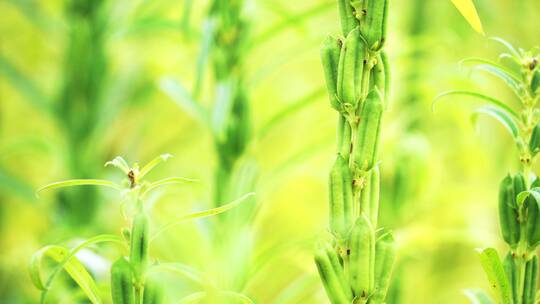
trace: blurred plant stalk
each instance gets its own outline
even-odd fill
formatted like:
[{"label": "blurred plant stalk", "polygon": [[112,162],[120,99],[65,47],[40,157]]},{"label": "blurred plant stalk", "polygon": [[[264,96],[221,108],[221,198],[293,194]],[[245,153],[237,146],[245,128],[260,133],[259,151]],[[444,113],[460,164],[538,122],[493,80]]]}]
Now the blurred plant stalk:
[{"label": "blurred plant stalk", "polygon": [[510,134],[515,142],[518,153],[519,173],[509,174],[501,181],[499,189],[499,220],[503,239],[510,248],[502,262],[495,248],[477,249],[480,259],[494,293],[495,300],[490,299],[482,290],[468,290],[467,294],[472,302],[514,304],[537,304],[538,262],[537,248],[540,243],[540,180],[534,171],[534,167],[540,147],[540,111],[538,104],[540,97],[540,70],[539,66],[540,54],[537,48],[527,51],[515,48],[509,43],[499,38],[492,38],[506,47],[506,52],[501,54],[499,58],[504,59],[507,65],[481,58],[467,58],[461,62],[475,64],[475,69],[489,73],[501,79],[514,93],[519,101],[518,106],[512,106],[493,97],[466,90],[455,90],[441,93],[437,99],[444,96],[459,95],[472,96],[491,103],[477,109],[472,118],[476,120],[478,115],[486,115],[501,123]]},{"label": "blurred plant stalk", "polygon": [[337,158],[330,172],[329,191],[330,229],[331,235],[330,239],[321,240],[317,245],[315,259],[321,279],[331,303],[384,303],[389,284],[395,257],[395,247],[392,233],[378,226],[380,179],[378,156],[382,115],[387,104],[390,81],[389,68],[383,48],[385,43],[388,8],[388,0],[374,0],[358,1],[338,0],[343,37],[330,36],[322,43],[321,54],[328,93],[331,105],[339,113],[338,126]]}]

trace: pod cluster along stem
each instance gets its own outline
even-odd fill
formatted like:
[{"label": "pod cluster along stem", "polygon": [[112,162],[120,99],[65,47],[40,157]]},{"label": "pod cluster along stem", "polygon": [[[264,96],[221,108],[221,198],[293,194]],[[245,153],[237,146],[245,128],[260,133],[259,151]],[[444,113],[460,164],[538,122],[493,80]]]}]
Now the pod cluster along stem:
[{"label": "pod cluster along stem", "polygon": [[[476,63],[476,69],[487,72],[500,78],[513,90],[519,101],[519,107],[514,107],[489,96],[474,92],[459,90],[444,92],[439,96],[458,95],[467,95],[483,99],[491,104],[480,108],[475,112],[474,117],[480,114],[487,115],[494,118],[508,130],[515,142],[519,157],[516,161],[519,165],[519,171],[514,174],[509,174],[500,182],[498,208],[502,238],[510,248],[502,262],[495,248],[479,249],[478,252],[496,298],[488,303],[519,304],[532,304],[537,302],[538,258],[536,251],[540,241],[540,218],[539,214],[540,198],[540,180],[533,170],[540,147],[540,110],[537,105],[540,100],[540,69],[538,65],[540,54],[536,49],[529,51],[514,48],[511,44],[499,38],[493,38],[507,48],[508,53],[502,54],[500,58],[506,58],[510,64],[505,65],[480,58],[470,58],[462,61]],[[473,302],[479,299],[474,293],[470,293]]]},{"label": "pod cluster along stem", "polygon": [[337,155],[330,174],[329,189],[330,225],[331,239],[322,241],[317,245],[315,259],[321,279],[331,303],[384,303],[395,258],[395,247],[392,233],[377,226],[379,205],[380,181],[378,154],[382,117],[387,101],[389,89],[389,68],[384,51],[388,6],[388,0],[338,0],[339,10],[343,34],[338,37],[330,36],[325,39],[321,48],[322,62],[331,106],[338,112]]}]

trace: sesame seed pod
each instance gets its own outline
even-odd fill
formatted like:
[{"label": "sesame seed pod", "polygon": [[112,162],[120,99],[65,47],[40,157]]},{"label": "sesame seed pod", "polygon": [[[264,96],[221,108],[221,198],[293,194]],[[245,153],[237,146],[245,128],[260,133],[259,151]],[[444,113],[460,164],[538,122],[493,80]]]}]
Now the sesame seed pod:
[{"label": "sesame seed pod", "polygon": [[504,178],[500,184],[499,191],[499,217],[501,230],[504,240],[513,248],[517,247],[520,237],[520,227],[518,220],[517,207],[515,203],[515,197],[512,177],[509,175]]},{"label": "sesame seed pod", "polygon": [[376,227],[378,216],[379,203],[380,189],[380,170],[376,164],[372,169],[368,171],[364,177],[365,181],[360,193],[360,211],[364,214],[370,219],[370,223],[375,227]]},{"label": "sesame seed pod", "polygon": [[340,59],[338,67],[337,92],[338,97],[344,107],[349,107],[355,109],[360,97],[359,94],[360,89],[358,84],[361,82],[364,58],[364,48],[360,40],[359,31],[357,27],[348,34],[346,38],[340,54]]},{"label": "sesame seed pod", "polygon": [[389,0],[368,0],[367,4],[365,20],[360,23],[361,32],[367,42],[370,49],[374,51],[380,50],[383,46],[385,41],[387,17],[388,13]]},{"label": "sesame seed pod", "polygon": [[511,288],[512,294],[512,296],[514,303],[518,303],[519,291],[519,276],[518,269],[516,265],[516,263],[512,255],[513,254],[509,252],[506,256],[503,262],[503,267],[507,278]]},{"label": "sesame seed pod", "polygon": [[330,199],[330,227],[332,232],[341,239],[345,239],[353,221],[353,205],[352,182],[351,172],[350,171],[347,163],[340,154],[338,155],[334,164],[331,170],[329,182]]},{"label": "sesame seed pod", "polygon": [[356,298],[365,299],[370,295],[373,290],[374,284],[374,277],[375,247],[374,232],[368,218],[363,213],[356,221],[351,231],[349,241],[350,254],[349,261],[349,280],[353,291]]},{"label": "sesame seed pod", "polygon": [[539,92],[538,91],[539,87],[540,89],[540,70],[538,69],[536,69],[533,73],[533,75],[531,79],[531,90],[534,96],[535,95]]},{"label": "sesame seed pod", "polygon": [[356,148],[354,158],[356,164],[359,169],[366,171],[371,169],[375,165],[377,158],[377,154],[379,142],[379,136],[381,127],[382,115],[383,112],[382,97],[376,87],[369,93],[363,106],[360,117],[360,122],[355,141]]},{"label": "sesame seed pod", "polygon": [[327,88],[331,106],[336,110],[340,111],[341,107],[337,95],[337,89],[338,67],[340,58],[341,46],[342,42],[338,39],[332,36],[328,36],[323,42],[320,52]]},{"label": "sesame seed pod", "polygon": [[339,0],[338,3],[338,7],[340,16],[342,31],[343,35],[345,36],[356,27],[358,26],[358,22],[354,14],[353,8],[350,3],[350,0]]},{"label": "sesame seed pod", "polygon": [[320,276],[329,299],[332,304],[349,304],[352,300],[352,293],[347,283],[345,275],[341,266],[336,251],[328,244],[319,244],[315,252],[315,261]]},{"label": "sesame seed pod", "polygon": [[391,232],[388,232],[376,241],[375,258],[375,278],[376,278],[374,294],[370,298],[370,303],[383,303],[389,286],[396,255],[395,241]]},{"label": "sesame seed pod", "polygon": [[161,287],[153,281],[149,280],[145,282],[144,289],[143,300],[143,304],[159,304],[163,302],[162,296],[163,298]]},{"label": "sesame seed pod", "polygon": [[139,212],[135,217],[133,221],[132,228],[131,240],[130,257],[130,262],[134,268],[136,277],[139,281],[146,268],[148,259],[148,247],[149,235],[148,218],[143,212]]},{"label": "sesame seed pod", "polygon": [[536,300],[536,292],[538,277],[538,257],[535,253],[532,258],[527,262],[525,272],[525,283],[523,293],[523,299],[522,304],[535,304]]},{"label": "sesame seed pod", "polygon": [[350,125],[346,118],[343,115],[339,114],[338,122],[337,135],[337,139],[338,153],[343,157],[346,162],[350,161],[349,160],[351,149],[351,137],[352,133]]},{"label": "sesame seed pod", "polygon": [[532,156],[535,156],[540,150],[540,124],[537,124],[533,129],[529,143],[529,149]]},{"label": "sesame seed pod", "polygon": [[111,269],[111,292],[113,304],[135,304],[134,295],[134,290],[132,280],[132,270],[130,265],[128,261],[123,257],[121,257],[112,264]]}]

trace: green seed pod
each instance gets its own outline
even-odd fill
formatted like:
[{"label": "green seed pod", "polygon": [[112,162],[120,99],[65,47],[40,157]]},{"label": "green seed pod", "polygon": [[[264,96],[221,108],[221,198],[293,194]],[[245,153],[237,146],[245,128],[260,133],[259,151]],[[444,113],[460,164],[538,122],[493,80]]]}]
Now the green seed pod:
[{"label": "green seed pod", "polygon": [[374,275],[375,269],[374,265],[375,259],[375,245],[374,232],[368,218],[364,215],[361,215],[357,220],[352,228],[349,240],[350,255],[349,260],[349,281],[356,298],[366,299],[372,292],[374,287]]},{"label": "green seed pod", "polygon": [[529,143],[529,149],[532,156],[535,156],[540,150],[540,124],[537,124],[534,128],[532,132],[531,137]]},{"label": "green seed pod", "polygon": [[370,298],[370,302],[375,303],[384,303],[387,291],[389,286],[396,254],[395,244],[393,236],[391,232],[387,232],[376,241],[375,258],[375,289],[374,293]]},{"label": "green seed pod", "polygon": [[389,0],[367,0],[366,16],[364,21],[360,23],[361,33],[365,38],[368,44],[369,48],[375,51],[379,50],[383,47],[386,37],[386,27],[389,3],[388,4]]},{"label": "green seed pod", "polygon": [[391,95],[390,97],[391,91],[391,71],[388,60],[388,56],[387,56],[386,52],[382,51],[380,54],[383,66],[385,79],[384,92],[384,100],[385,108],[387,108]]},{"label": "green seed pod", "polygon": [[343,35],[345,36],[356,27],[358,26],[358,21],[355,17],[354,13],[353,8],[350,4],[350,0],[339,0],[338,5],[341,23],[342,31]]},{"label": "green seed pod", "polygon": [[384,97],[386,97],[386,85],[385,69],[382,57],[383,56],[379,55],[377,57],[376,63],[373,67],[371,71],[371,88],[376,87],[382,92],[385,93]]},{"label": "green seed pod", "polygon": [[343,115],[339,114],[338,123],[337,135],[337,139],[338,153],[341,154],[345,161],[348,162],[349,160],[351,149],[351,137],[352,133],[350,125],[346,118]]},{"label": "green seed pod", "polygon": [[517,247],[520,237],[520,230],[518,218],[517,207],[515,201],[514,187],[512,177],[509,175],[502,180],[499,189],[499,217],[502,235],[504,240],[513,248]]},{"label": "green seed pod", "polygon": [[360,93],[362,77],[362,72],[364,64],[364,48],[361,42],[358,28],[356,28],[348,34],[341,49],[340,58],[338,66],[337,89],[337,95],[345,111],[348,107],[355,109],[360,97]]},{"label": "green seed pod", "polygon": [[355,162],[359,169],[366,171],[370,169],[375,165],[377,158],[377,154],[379,142],[379,136],[381,127],[382,115],[383,111],[382,98],[378,90],[374,88],[368,95],[361,111],[360,122],[357,133],[355,146],[356,145],[354,158]]},{"label": "green seed pod", "polygon": [[340,263],[339,258],[335,250],[327,243],[322,243],[317,246],[315,253],[315,261],[320,276],[329,299],[332,304],[346,304],[351,303],[353,296],[350,288],[348,284],[341,264]]},{"label": "green seed pod", "polygon": [[361,189],[360,200],[360,211],[364,214],[369,217],[372,226],[376,227],[378,216],[379,203],[380,189],[380,172],[379,168],[376,164],[365,176],[365,183]]},{"label": "green seed pod", "polygon": [[531,260],[528,261],[526,265],[525,274],[524,286],[523,293],[523,299],[522,304],[535,304],[536,292],[538,276],[538,258],[536,254],[534,254]]},{"label": "green seed pod", "polygon": [[159,304],[163,302],[162,298],[163,298],[161,287],[153,281],[147,280],[145,283],[144,287],[143,300],[143,304]]},{"label": "green seed pod", "polygon": [[339,154],[331,170],[329,182],[330,202],[330,227],[332,232],[341,239],[345,239],[352,224],[353,220],[353,206],[352,183],[351,173],[347,163]]},{"label": "green seed pod", "polygon": [[135,217],[133,221],[131,239],[130,257],[130,261],[134,268],[136,276],[139,280],[144,271],[145,271],[148,259],[148,251],[149,231],[148,218],[143,212],[139,212]]},{"label": "green seed pod", "polygon": [[328,36],[323,42],[320,52],[323,66],[326,83],[331,105],[335,110],[341,111],[341,107],[337,95],[337,88],[338,68],[340,56],[342,42],[338,39],[332,36]]},{"label": "green seed pod", "polygon": [[525,204],[527,212],[526,225],[526,229],[527,241],[529,248],[533,249],[540,244],[540,220],[538,204],[534,198],[529,196],[526,200]]},{"label": "green seed pod", "polygon": [[519,291],[519,274],[517,266],[514,258],[510,252],[506,256],[503,262],[503,265],[505,273],[511,288],[512,292],[513,303],[518,303]]},{"label": "green seed pod", "polygon": [[534,95],[536,95],[538,92],[539,87],[540,89],[540,70],[538,69],[536,69],[533,73],[533,75],[531,81],[531,90]]},{"label": "green seed pod", "polygon": [[527,190],[526,182],[524,177],[521,173],[517,173],[513,178],[514,192],[514,201],[519,193]]},{"label": "green seed pod", "polygon": [[113,304],[135,304],[134,295],[134,291],[132,274],[132,270],[130,265],[128,261],[123,257],[121,257],[112,264],[111,269],[111,292],[112,296]]}]

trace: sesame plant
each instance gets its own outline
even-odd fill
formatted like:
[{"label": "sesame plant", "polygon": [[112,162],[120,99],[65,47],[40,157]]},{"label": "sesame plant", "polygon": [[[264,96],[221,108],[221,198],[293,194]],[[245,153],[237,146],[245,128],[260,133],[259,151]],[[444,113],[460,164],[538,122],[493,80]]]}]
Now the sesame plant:
[{"label": "sesame plant", "polygon": [[453,90],[441,93],[436,99],[446,96],[470,96],[484,100],[487,104],[477,109],[472,116],[474,121],[480,115],[487,115],[502,124],[514,141],[517,154],[515,161],[519,166],[519,170],[504,177],[500,183],[498,205],[500,226],[502,237],[508,248],[502,261],[497,250],[493,248],[478,249],[480,260],[493,292],[493,297],[488,296],[484,291],[476,289],[467,290],[467,294],[473,303],[489,303],[522,304],[537,303],[538,261],[537,248],[540,243],[540,219],[539,215],[540,197],[540,180],[536,174],[534,168],[540,148],[540,111],[538,104],[540,97],[540,68],[538,64],[540,54],[538,47],[528,51],[514,48],[511,44],[500,38],[492,38],[501,44],[508,50],[499,56],[500,62],[479,58],[467,58],[462,62],[475,64],[474,69],[490,73],[503,81],[512,91],[516,97],[517,103],[503,102],[495,97],[468,90]]},{"label": "sesame plant", "polygon": [[322,282],[331,303],[384,303],[389,284],[395,257],[395,247],[392,233],[378,226],[380,179],[378,153],[382,115],[385,107],[389,89],[389,67],[383,49],[386,41],[386,28],[388,9],[388,0],[352,1],[342,0],[338,1],[343,36],[338,37],[330,36],[322,43],[321,54],[326,82],[331,105],[338,113],[338,131],[337,156],[330,173],[329,187],[330,237],[317,245],[315,260]]},{"label": "sesame plant", "polygon": [[[236,200],[216,208],[179,216],[167,223],[155,228],[152,227],[150,206],[146,204],[148,195],[158,188],[168,185],[195,182],[196,180],[180,177],[169,177],[153,181],[146,180],[146,176],[155,166],[169,158],[169,153],[154,159],[140,169],[137,163],[130,167],[122,157],[117,157],[105,164],[120,169],[125,177],[120,184],[111,180],[92,179],[72,179],[49,184],[39,189],[38,193],[47,190],[68,187],[88,185],[101,186],[111,188],[119,192],[122,198],[121,208],[126,227],[122,229],[122,235],[106,234],[99,235],[80,242],[76,246],[52,245],[45,246],[33,255],[30,265],[30,273],[33,283],[41,292],[41,303],[47,303],[48,295],[60,273],[63,269],[82,291],[85,297],[93,304],[107,302],[93,277],[76,255],[83,250],[104,242],[118,244],[119,254],[110,267],[110,298],[114,304],[143,304],[168,302],[164,300],[162,283],[150,274],[160,271],[171,271],[181,274],[199,282],[207,280],[196,270],[184,264],[153,260],[149,253],[151,243],[161,233],[171,227],[187,220],[205,217],[222,213],[238,205],[253,193],[249,193]],[[46,280],[42,279],[45,275],[45,257],[55,263]],[[230,292],[224,296],[246,300],[243,296]],[[197,298],[198,292],[191,297]]]}]

